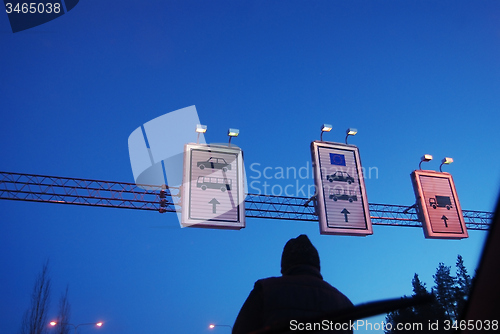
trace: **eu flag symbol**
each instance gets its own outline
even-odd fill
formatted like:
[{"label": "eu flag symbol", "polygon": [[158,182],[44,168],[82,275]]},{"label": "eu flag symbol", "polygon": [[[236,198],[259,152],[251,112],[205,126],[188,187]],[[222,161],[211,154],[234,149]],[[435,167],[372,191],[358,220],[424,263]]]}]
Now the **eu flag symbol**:
[{"label": "eu flag symbol", "polygon": [[338,154],[330,153],[330,160],[332,165],[346,166],[345,157],[344,155],[340,154]]}]

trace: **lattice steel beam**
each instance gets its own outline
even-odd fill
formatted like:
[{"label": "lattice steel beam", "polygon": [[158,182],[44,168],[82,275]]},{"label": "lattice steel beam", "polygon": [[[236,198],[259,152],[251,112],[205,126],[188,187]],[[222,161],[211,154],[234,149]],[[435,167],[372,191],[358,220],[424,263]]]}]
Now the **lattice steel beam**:
[{"label": "lattice steel beam", "polygon": [[[69,204],[148,210],[163,212],[175,212],[180,210],[180,191],[178,187],[139,185],[131,183],[59,177],[41,175],[0,172],[0,199],[4,199]],[[245,200],[246,216],[253,218],[279,219],[305,221],[318,221],[312,201],[306,198],[252,194],[248,194]],[[374,225],[421,227],[415,207],[409,206],[369,203],[370,216]],[[462,210],[467,228],[471,230],[488,230],[494,213],[481,211]]]},{"label": "lattice steel beam", "polygon": [[297,220],[306,221],[317,221],[318,219],[315,213],[314,206],[305,205],[307,199],[298,197],[288,197],[267,195],[247,194],[245,201],[246,217],[260,218],[277,219]]},{"label": "lattice steel beam", "polygon": [[[246,201],[246,216],[249,217],[275,219],[283,219],[309,221],[318,221],[314,208],[313,203],[306,205],[309,199],[296,197],[283,197],[277,196],[248,194]],[[410,206],[369,203],[370,217],[374,225],[422,227],[415,206]],[[468,229],[473,230],[487,230],[493,217],[493,212],[488,212],[467,210],[463,210],[464,220]]]},{"label": "lattice steel beam", "polygon": [[147,189],[142,189],[134,183],[130,183],[49,176],[41,175],[0,172],[0,199],[5,199],[69,204],[136,209],[151,210],[165,212],[175,211],[173,197],[178,197],[178,189],[172,189],[168,187],[150,186],[143,186]]}]

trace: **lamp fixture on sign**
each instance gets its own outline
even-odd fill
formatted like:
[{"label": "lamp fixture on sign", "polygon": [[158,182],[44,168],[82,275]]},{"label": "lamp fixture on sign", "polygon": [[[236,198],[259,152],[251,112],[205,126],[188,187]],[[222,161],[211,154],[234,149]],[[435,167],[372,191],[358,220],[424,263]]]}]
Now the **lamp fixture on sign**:
[{"label": "lamp fixture on sign", "polygon": [[332,129],[332,125],[330,124],[323,124],[321,128],[321,131],[320,140],[323,141],[322,137],[324,132],[330,132]]},{"label": "lamp fixture on sign", "polygon": [[229,145],[230,147],[232,137],[237,137],[239,134],[239,129],[235,129],[231,128],[228,131],[229,141]]},{"label": "lamp fixture on sign", "polygon": [[199,144],[199,138],[201,133],[206,133],[207,129],[207,126],[205,125],[197,124],[196,126],[196,130],[194,130],[198,133],[197,140],[197,144]]},{"label": "lamp fixture on sign", "polygon": [[442,159],[441,164],[439,168],[442,173],[442,168],[443,164],[449,164],[453,163],[453,158],[446,157]]},{"label": "lamp fixture on sign", "polygon": [[353,128],[348,128],[346,131],[345,143],[348,144],[347,140],[349,136],[353,136],[357,134],[357,129]]},{"label": "lamp fixture on sign", "polygon": [[428,162],[432,160],[433,159],[432,155],[428,154],[424,154],[421,158],[421,160],[419,164],[419,170],[423,169],[421,167],[422,162]]}]

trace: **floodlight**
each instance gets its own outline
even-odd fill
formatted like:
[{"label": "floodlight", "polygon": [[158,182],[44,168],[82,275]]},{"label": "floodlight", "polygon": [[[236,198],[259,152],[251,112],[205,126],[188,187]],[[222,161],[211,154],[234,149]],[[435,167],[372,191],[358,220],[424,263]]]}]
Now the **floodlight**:
[{"label": "floodlight", "polygon": [[432,155],[428,154],[424,154],[421,158],[421,160],[419,164],[419,168],[421,171],[421,166],[422,162],[428,162],[432,160],[433,159]]},{"label": "floodlight", "polygon": [[230,128],[228,131],[228,136],[233,137],[237,137],[239,134],[239,129],[234,129]]},{"label": "floodlight", "polygon": [[205,125],[197,124],[196,126],[196,130],[194,130],[198,133],[197,138],[197,144],[199,144],[199,138],[201,133],[205,133],[207,130],[207,126]]},{"label": "floodlight", "polygon": [[232,137],[237,137],[239,134],[239,129],[230,128],[228,131],[229,141],[229,147],[231,142]]},{"label": "floodlight", "polygon": [[421,157],[421,161],[427,162],[432,160],[433,158],[433,156],[429,154],[426,154]]},{"label": "floodlight", "polygon": [[103,322],[99,322],[95,324],[97,325],[95,326],[101,327],[103,324]]},{"label": "floodlight", "polygon": [[320,140],[323,141],[322,137],[324,132],[330,132],[332,129],[332,125],[328,124],[323,124],[321,128],[321,131]]},{"label": "floodlight", "polygon": [[207,126],[205,125],[197,124],[196,127],[196,132],[199,133],[205,133],[207,129]]},{"label": "floodlight", "polygon": [[358,129],[352,128],[348,128],[346,132],[349,135],[356,135],[358,131],[356,130]]},{"label": "floodlight", "polygon": [[52,320],[49,324],[52,326],[58,325],[57,324],[57,322],[53,321]]},{"label": "floodlight", "polygon": [[346,134],[345,143],[348,144],[347,141],[347,140],[349,136],[353,136],[357,134],[357,129],[353,128],[349,128],[346,130]]},{"label": "floodlight", "polygon": [[440,167],[439,167],[441,172],[442,172],[442,168],[443,164],[449,164],[453,163],[453,158],[446,157],[442,159]]},{"label": "floodlight", "polygon": [[328,124],[323,124],[322,127],[321,131],[324,132],[328,132],[332,130],[332,125]]}]

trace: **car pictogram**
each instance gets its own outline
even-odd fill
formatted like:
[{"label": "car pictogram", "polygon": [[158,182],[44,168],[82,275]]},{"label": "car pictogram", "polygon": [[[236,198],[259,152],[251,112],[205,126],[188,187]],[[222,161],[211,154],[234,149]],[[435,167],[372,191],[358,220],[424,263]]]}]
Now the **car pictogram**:
[{"label": "car pictogram", "polygon": [[331,182],[336,181],[346,182],[349,184],[354,183],[354,178],[350,176],[347,172],[339,171],[338,171],[333,174],[329,175],[326,176],[326,179]]},{"label": "car pictogram", "polygon": [[198,167],[203,170],[205,168],[218,169],[222,169],[222,171],[226,172],[226,171],[231,169],[231,165],[226,162],[223,158],[219,158],[211,157],[206,161],[201,161],[197,162],[197,167]]}]

